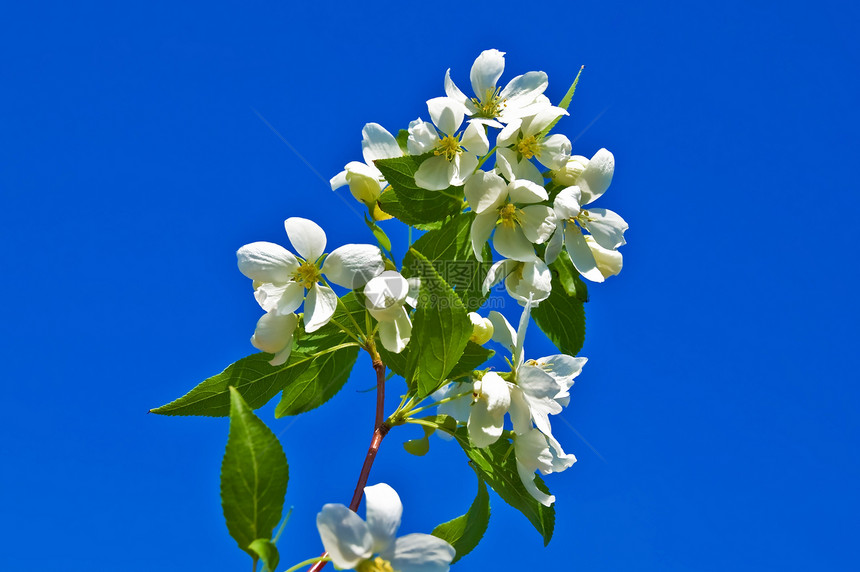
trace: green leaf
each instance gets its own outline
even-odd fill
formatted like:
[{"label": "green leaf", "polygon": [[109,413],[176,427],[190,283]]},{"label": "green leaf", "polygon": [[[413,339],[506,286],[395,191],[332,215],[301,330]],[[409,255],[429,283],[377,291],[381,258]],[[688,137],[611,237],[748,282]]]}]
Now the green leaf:
[{"label": "green leaf", "polygon": [[[580,76],[584,68],[584,65],[581,67],[569,89],[559,104],[559,107],[567,110],[577,87]],[[548,133],[554,127],[561,117],[558,117],[541,132],[544,135]]]},{"label": "green leaf", "polygon": [[477,369],[493,356],[495,352],[469,340],[460,359],[448,375],[448,379],[456,379],[470,374],[473,370]]},{"label": "green leaf", "polygon": [[[552,537],[554,527],[555,513],[553,506],[546,507],[534,499],[524,487],[517,471],[515,457],[512,450],[513,444],[505,439],[501,439],[491,446],[483,448],[476,448],[471,445],[466,428],[459,428],[454,436],[474,465],[478,473],[499,495],[504,501],[524,514],[542,536],[546,546]],[[548,493],[545,485],[540,477],[536,475],[535,482],[539,489]]]},{"label": "green leaf", "polygon": [[404,449],[411,454],[417,456],[425,456],[429,450],[429,436],[433,434],[435,430],[431,427],[423,426],[422,428],[424,432],[422,438],[405,441],[403,444]]},{"label": "green leaf", "polygon": [[[482,293],[482,285],[491,264],[478,261],[473,252],[470,235],[471,226],[475,216],[473,212],[458,215],[447,221],[437,230],[427,232],[416,241],[404,257],[402,267],[403,276],[414,275],[416,268],[421,269],[421,261],[416,261],[412,253],[412,249],[420,253],[431,262],[438,273],[455,291],[461,299],[468,311],[475,311],[486,301],[488,294]],[[488,243],[484,248],[484,260],[493,260]]]},{"label": "green leaf", "polygon": [[552,279],[552,292],[548,298],[532,309],[531,315],[539,327],[558,348],[563,353],[576,356],[581,349],[585,338],[585,315],[583,302],[573,296],[569,296],[558,275],[554,275]]},{"label": "green leaf", "polygon": [[408,140],[409,134],[408,130],[400,129],[395,139],[396,139],[398,145],[404,154],[408,154]]},{"label": "green leaf", "polygon": [[279,418],[290,415],[295,415],[309,411],[323,404],[333,397],[341,389],[348,379],[358,355],[358,347],[352,346],[325,353],[303,363],[292,370],[293,377],[283,390],[282,397],[275,410],[275,417]]},{"label": "green leaf", "polygon": [[391,250],[391,244],[390,240],[384,231],[373,221],[365,214],[364,217],[365,222],[370,229],[381,249],[390,252]]},{"label": "green leaf", "polygon": [[279,562],[279,554],[276,546],[270,539],[257,539],[249,545],[250,550],[262,560],[264,567],[263,572],[274,572]]},{"label": "green leaf", "polygon": [[570,296],[576,297],[579,301],[584,303],[588,302],[588,293],[586,284],[581,278],[579,273],[574,266],[566,251],[562,250],[557,259],[549,266],[558,277],[567,294]]},{"label": "green leaf", "polygon": [[406,378],[409,383],[415,382],[418,396],[423,397],[435,391],[444,381],[452,369],[460,359],[472,333],[473,327],[463,303],[457,295],[436,271],[431,263],[418,251],[410,249],[418,265],[413,275],[420,277],[421,283],[417,308],[414,314],[412,336],[410,343],[411,349],[408,356]]},{"label": "green leaf", "polygon": [[[230,412],[230,386],[235,387],[253,410],[262,407],[283,389],[290,405],[284,405],[284,415],[309,410],[327,401],[344,385],[358,352],[357,346],[340,347],[356,343],[333,322],[312,333],[296,330],[292,353],[287,363],[281,366],[272,366],[268,363],[272,358],[272,354],[258,353],[239,360],[220,373],[203,381],[183,396],[149,412],[163,415],[227,416]],[[347,327],[354,329],[353,320],[359,324],[365,324],[365,306],[358,299],[353,291],[342,298],[333,319]],[[327,375],[333,371],[338,375],[316,384],[309,378],[321,372]],[[305,390],[309,395],[298,395]]]},{"label": "green leaf", "polygon": [[484,480],[478,474],[478,490],[477,495],[467,513],[448,522],[441,524],[434,529],[431,534],[446,541],[455,548],[456,554],[451,564],[453,564],[470,552],[477,546],[487,529],[489,523],[490,513],[489,494]]},{"label": "green leaf", "polygon": [[386,350],[377,336],[376,348],[383,362],[389,370],[405,379],[407,374],[408,357],[412,345],[407,345],[407,347],[399,353],[394,353]]},{"label": "green leaf", "polygon": [[230,426],[229,435],[221,469],[221,503],[228,530],[239,546],[254,558],[259,555],[250,547],[254,540],[271,538],[274,529],[280,521],[289,474],[287,459],[276,436],[253,412],[237,390],[230,387]]},{"label": "green leaf", "polygon": [[378,202],[382,210],[409,225],[416,225],[441,221],[462,211],[463,207],[463,186],[458,186],[439,191],[435,191],[419,188],[415,182],[414,175],[422,162],[433,156],[433,152],[418,156],[408,156],[374,161],[375,165],[383,174],[390,186],[380,196]]}]

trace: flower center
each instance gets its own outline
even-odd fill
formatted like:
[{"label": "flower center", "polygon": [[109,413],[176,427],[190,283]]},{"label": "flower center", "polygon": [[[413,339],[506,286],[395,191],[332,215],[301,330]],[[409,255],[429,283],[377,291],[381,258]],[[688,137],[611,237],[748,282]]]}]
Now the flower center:
[{"label": "flower center", "polygon": [[396,572],[389,562],[378,556],[372,560],[366,560],[360,563],[356,569],[357,572]]},{"label": "flower center", "polygon": [[306,289],[310,289],[315,284],[321,280],[321,274],[316,265],[309,261],[305,261],[298,268],[293,275],[293,279],[297,282],[302,284]]},{"label": "flower center", "polygon": [[462,153],[462,148],[459,139],[456,135],[448,135],[442,138],[437,148],[434,151],[434,155],[440,156],[444,156],[448,161],[452,161],[458,154]]},{"label": "flower center", "polygon": [[518,223],[518,210],[513,203],[508,203],[499,209],[499,219],[502,225],[508,228],[514,228]]},{"label": "flower center", "polygon": [[497,87],[486,89],[482,98],[471,98],[472,103],[479,109],[475,116],[489,118],[494,118],[500,115],[501,111],[506,107],[506,99],[502,99],[499,95],[502,88]]},{"label": "flower center", "polygon": [[526,159],[530,159],[535,156],[540,156],[540,151],[537,139],[534,135],[522,138],[516,145],[516,150]]},{"label": "flower center", "polygon": [[576,217],[570,219],[570,222],[576,221],[582,226],[587,222],[594,220],[590,216],[589,212],[583,208]]}]

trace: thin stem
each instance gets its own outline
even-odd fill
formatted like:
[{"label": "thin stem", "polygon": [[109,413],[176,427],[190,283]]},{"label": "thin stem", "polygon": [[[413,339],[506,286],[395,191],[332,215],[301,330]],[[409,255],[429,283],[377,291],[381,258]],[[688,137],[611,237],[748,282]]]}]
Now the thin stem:
[{"label": "thin stem", "polygon": [[342,299],[338,297],[338,302],[343,308],[355,327],[357,332],[362,332],[362,328],[358,324],[353,315],[346,306]]},{"label": "thin stem", "polygon": [[433,429],[443,431],[451,435],[454,435],[454,432],[436,423],[419,418],[408,418],[403,421],[406,423],[415,424],[426,427],[433,428]]},{"label": "thin stem", "polygon": [[323,562],[327,562],[331,559],[327,556],[320,556],[303,561],[286,570],[285,572],[294,572],[307,565],[312,564]]},{"label": "thin stem", "polygon": [[481,159],[473,172],[474,173],[478,172],[477,171],[490,156],[496,151],[497,147],[497,145],[494,146],[489,150],[487,154],[482,158]]},{"label": "thin stem", "polygon": [[256,572],[258,560],[257,556],[252,559],[252,572]]},{"label": "thin stem", "polygon": [[[377,380],[377,397],[373,436],[360,473],[349,508],[355,513],[358,509],[372,466],[382,441],[391,427],[383,421],[385,379],[386,367],[374,349],[371,353],[373,360],[373,367],[376,372]],[[329,560],[326,552],[321,559],[317,560],[308,572],[319,572]]]},{"label": "thin stem", "polygon": [[359,346],[363,347],[365,346],[365,342],[356,336],[353,332],[337,321],[333,318],[331,318],[330,321],[332,323],[342,330],[346,334],[358,343]]},{"label": "thin stem", "polygon": [[456,395],[447,397],[419,408],[408,411],[404,416],[408,417],[426,410],[433,407],[464,397],[471,395],[473,391],[469,391]]}]

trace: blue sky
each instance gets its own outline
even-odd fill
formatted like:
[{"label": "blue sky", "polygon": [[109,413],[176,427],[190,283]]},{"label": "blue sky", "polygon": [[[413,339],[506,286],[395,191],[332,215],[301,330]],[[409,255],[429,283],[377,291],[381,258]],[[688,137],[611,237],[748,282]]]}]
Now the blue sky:
[{"label": "blue sky", "polygon": [[[856,261],[858,51],[854,31],[859,9],[846,3],[729,2],[717,4],[667,3],[422,4],[378,3],[360,7],[336,3],[20,3],[3,6],[0,22],[0,198],[3,388],[7,399],[0,479],[0,568],[42,570],[236,570],[248,565],[224,528],[218,498],[218,471],[228,428],[225,420],[162,418],[145,413],[254,350],[247,341],[260,313],[235,265],[235,249],[256,239],[285,243],[282,222],[288,216],[312,217],[325,227],[332,245],[373,240],[362,224],[323,182],[360,154],[360,127],[373,120],[395,131],[425,112],[424,100],[440,95],[446,68],[465,86],[473,57],[491,46],[507,52],[507,78],[536,68],[549,73],[551,99],[559,100],[580,64],[587,65],[568,118],[558,125],[584,156],[606,146],[616,155],[616,175],[605,202],[630,223],[623,274],[589,290],[587,364],[556,434],[580,462],[548,482],[559,500],[555,539],[546,550],[526,520],[494,497],[491,525],[482,545],[454,569],[699,570],[855,570],[858,564],[858,385],[853,360],[857,342]],[[292,469],[286,504],[296,507],[280,547],[286,565],[321,551],[313,520],[323,502],[348,502],[372,425],[372,370],[364,357],[344,390],[325,407],[296,419],[274,420],[270,406],[259,413],[280,437]],[[435,440],[428,458],[409,457],[398,443],[413,435],[406,429],[387,438],[370,480],[392,483],[405,499],[404,532],[424,532],[466,510],[474,494],[473,477],[456,446]],[[554,352],[536,328],[527,348],[531,356]],[[261,115],[305,158],[306,164],[260,120]]]}]

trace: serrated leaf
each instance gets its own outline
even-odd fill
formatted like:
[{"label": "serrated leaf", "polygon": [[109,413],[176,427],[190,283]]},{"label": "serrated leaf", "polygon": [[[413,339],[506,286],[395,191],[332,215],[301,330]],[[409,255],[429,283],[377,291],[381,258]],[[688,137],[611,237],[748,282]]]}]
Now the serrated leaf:
[{"label": "serrated leaf", "polygon": [[[409,277],[415,273],[416,265],[420,269],[420,265],[411,254],[412,249],[421,253],[426,259],[430,260],[438,273],[455,291],[461,299],[468,311],[476,311],[486,300],[488,295],[482,292],[483,282],[492,263],[479,262],[474,255],[471,243],[471,227],[475,214],[470,212],[460,214],[445,222],[439,229],[427,232],[416,241],[404,257],[402,267],[403,276]],[[484,260],[492,260],[490,248],[488,244],[484,248]]]},{"label": "serrated leaf", "polygon": [[[567,110],[577,87],[580,76],[584,68],[584,64],[580,69],[571,85],[563,98],[559,104],[560,108]],[[540,134],[545,135],[554,127],[561,117],[558,117],[545,128]]]},{"label": "serrated leaf", "polygon": [[[456,439],[472,462],[478,473],[504,501],[524,514],[542,536],[545,545],[549,543],[553,533],[555,518],[554,506],[546,507],[533,498],[524,487],[517,471],[514,453],[510,449],[514,446],[508,440],[502,439],[486,448],[476,448],[471,445],[466,428],[459,428],[455,434]],[[548,490],[540,477],[536,475],[535,482],[539,489],[548,493]]]},{"label": "serrated leaf", "polygon": [[588,302],[588,293],[586,284],[580,277],[580,275],[571,261],[567,252],[562,250],[557,258],[549,267],[558,277],[560,282],[568,295],[576,298],[581,302],[585,303]]},{"label": "serrated leaf", "polygon": [[257,539],[249,545],[250,550],[257,555],[264,565],[263,572],[274,572],[279,562],[279,555],[276,545],[269,539]]},{"label": "serrated leaf", "polygon": [[341,389],[348,379],[358,355],[358,347],[351,346],[321,354],[292,370],[294,375],[283,391],[282,397],[275,410],[275,417],[279,418],[290,415],[296,415],[313,409],[323,404],[333,397]]},{"label": "serrated leaf", "polygon": [[455,563],[475,548],[481,540],[487,529],[489,523],[490,513],[489,494],[484,480],[478,474],[478,491],[475,499],[466,514],[438,526],[433,530],[431,534],[446,541],[455,548],[456,554],[451,564]]},{"label": "serrated leaf", "polygon": [[472,333],[473,327],[463,303],[457,295],[436,271],[431,263],[418,251],[409,249],[419,265],[414,275],[420,277],[421,283],[417,307],[413,320],[412,336],[406,370],[406,380],[414,384],[418,397],[423,397],[435,391],[444,381],[452,369],[460,359]]},{"label": "serrated leaf", "polygon": [[471,341],[469,341],[466,346],[460,359],[448,375],[448,378],[453,380],[470,374],[473,370],[477,369],[493,356],[495,352]]},{"label": "serrated leaf", "polygon": [[585,338],[585,315],[583,303],[575,297],[568,295],[563,284],[557,275],[553,275],[552,282],[552,290],[549,297],[531,310],[531,316],[539,327],[558,348],[563,353],[576,356],[581,349]]},{"label": "serrated leaf", "polygon": [[374,164],[382,173],[390,187],[381,194],[378,200],[381,209],[409,225],[419,225],[441,221],[462,211],[463,207],[463,186],[458,186],[439,191],[428,190],[418,187],[413,176],[423,161],[434,156],[432,152],[418,156],[409,155],[402,157],[375,160]]},{"label": "serrated leaf", "polygon": [[[281,366],[272,366],[268,363],[272,358],[272,354],[258,353],[241,359],[227,367],[224,371],[203,381],[183,396],[149,412],[163,415],[178,416],[192,415],[222,417],[230,414],[230,385],[237,389],[252,409],[261,407],[292,383],[307,384],[306,377],[334,359],[329,355],[332,348],[352,343],[351,338],[332,322],[312,333],[297,331],[294,340],[292,353],[287,363]],[[354,319],[358,324],[364,324],[366,310],[353,291],[342,298],[333,318],[346,326],[352,325]],[[329,399],[345,382],[345,378],[332,383],[322,395]],[[336,359],[345,365],[345,354],[341,354]],[[357,355],[357,348],[351,347],[352,353]],[[312,400],[305,400],[306,407]],[[328,352],[313,358],[321,352]],[[288,393],[294,395],[294,389]]]},{"label": "serrated leaf", "polygon": [[289,474],[287,459],[276,436],[253,412],[237,390],[230,387],[230,430],[221,468],[221,495],[222,507],[228,530],[241,549],[256,559],[256,553],[250,546],[256,539],[269,539],[281,518]]}]

